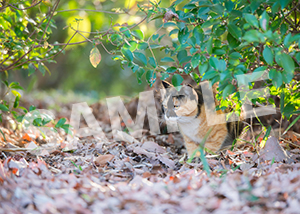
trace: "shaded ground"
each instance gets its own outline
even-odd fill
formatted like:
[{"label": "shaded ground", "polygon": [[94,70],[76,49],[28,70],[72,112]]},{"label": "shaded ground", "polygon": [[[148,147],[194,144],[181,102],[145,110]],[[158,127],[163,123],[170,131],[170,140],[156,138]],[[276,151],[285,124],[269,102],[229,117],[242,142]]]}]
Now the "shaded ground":
[{"label": "shaded ground", "polygon": [[[65,133],[56,134],[46,133],[47,138],[43,139],[37,131],[33,129],[27,131],[13,130],[9,124],[1,129],[5,135],[6,141],[1,135],[0,174],[0,213],[154,213],[242,213],[299,213],[300,201],[300,157],[299,153],[300,139],[299,134],[290,131],[280,143],[274,137],[268,140],[265,148],[257,153],[256,147],[246,144],[231,151],[226,151],[218,156],[208,155],[207,160],[209,171],[204,171],[202,162],[196,159],[191,163],[187,162],[181,136],[177,134],[147,135],[140,140],[134,139],[125,132],[119,132],[120,140],[116,141],[111,138],[111,131],[107,115],[103,114],[102,105],[95,104],[92,111],[107,135],[109,141],[99,138],[88,137],[79,139],[77,147],[71,150],[65,151]],[[69,117],[70,105],[63,105],[56,114],[56,118]],[[46,108],[45,103],[41,102],[36,105],[40,108]]]}]

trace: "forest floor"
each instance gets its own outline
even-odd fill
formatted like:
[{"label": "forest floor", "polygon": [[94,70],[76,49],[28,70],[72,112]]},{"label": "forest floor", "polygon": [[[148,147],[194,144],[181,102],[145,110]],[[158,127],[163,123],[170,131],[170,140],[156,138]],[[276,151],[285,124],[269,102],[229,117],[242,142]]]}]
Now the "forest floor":
[{"label": "forest floor", "polygon": [[[218,155],[207,155],[206,159],[209,169],[204,169],[203,161],[196,159],[189,163],[186,156],[182,138],[179,133],[155,135],[145,135],[142,139],[138,140],[124,132],[119,132],[120,140],[113,140],[108,116],[102,109],[103,105],[98,103],[91,106],[95,116],[106,135],[107,139],[89,136],[80,138],[76,147],[71,149],[65,148],[66,133],[46,133],[46,139],[35,129],[26,130],[15,128],[13,122],[8,119],[6,126],[0,127],[4,135],[0,135],[0,213],[156,213],[299,213],[300,203],[300,138],[298,133],[288,132],[283,141],[279,141],[275,138],[269,138],[264,149],[260,149],[257,145],[246,144],[231,151],[227,150]],[[62,117],[70,118],[71,104],[63,104],[55,109],[56,120]],[[47,101],[31,100],[27,102],[33,104],[40,109],[47,109],[53,100]]]}]

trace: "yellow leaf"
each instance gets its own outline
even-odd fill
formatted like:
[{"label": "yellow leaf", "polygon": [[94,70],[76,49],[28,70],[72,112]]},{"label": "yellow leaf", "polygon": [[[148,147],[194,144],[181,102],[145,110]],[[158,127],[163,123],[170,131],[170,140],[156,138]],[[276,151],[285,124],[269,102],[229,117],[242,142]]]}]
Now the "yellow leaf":
[{"label": "yellow leaf", "polygon": [[90,52],[90,56],[89,56],[91,64],[96,68],[99,63],[100,63],[101,59],[101,55],[98,49],[96,48],[98,47],[94,47]]},{"label": "yellow leaf", "polygon": [[21,97],[21,95],[18,91],[14,90],[11,90],[11,92],[12,92],[14,96],[18,96]]}]

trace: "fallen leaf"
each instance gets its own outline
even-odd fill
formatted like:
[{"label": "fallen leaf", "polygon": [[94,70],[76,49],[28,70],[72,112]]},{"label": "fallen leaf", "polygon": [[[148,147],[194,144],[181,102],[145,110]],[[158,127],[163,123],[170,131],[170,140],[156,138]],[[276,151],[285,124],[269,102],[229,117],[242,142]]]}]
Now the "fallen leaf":
[{"label": "fallen leaf", "polygon": [[32,139],[26,132],[23,136],[23,139],[28,141],[29,142],[33,141],[32,140]]},{"label": "fallen leaf", "polygon": [[114,155],[108,154],[104,155],[101,155],[96,158],[95,163],[97,165],[102,166],[106,164],[106,163],[111,161],[114,157]]},{"label": "fallen leaf", "polygon": [[146,143],[145,141],[141,147],[150,152],[164,153],[167,151],[162,147],[157,144],[157,143],[150,141],[146,141]]},{"label": "fallen leaf", "polygon": [[274,159],[277,162],[284,161],[282,160],[289,161],[290,159],[286,152],[281,146],[279,143],[278,139],[274,137],[269,137],[267,141],[266,142],[265,146],[261,149],[259,158],[260,157],[263,160],[268,160],[270,161]]}]

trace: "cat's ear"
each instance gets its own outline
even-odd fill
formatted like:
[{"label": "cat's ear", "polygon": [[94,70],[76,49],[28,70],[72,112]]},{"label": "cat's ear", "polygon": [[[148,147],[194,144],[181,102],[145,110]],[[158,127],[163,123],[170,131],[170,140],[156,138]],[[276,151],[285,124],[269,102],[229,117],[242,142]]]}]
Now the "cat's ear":
[{"label": "cat's ear", "polygon": [[173,85],[165,81],[162,81],[162,84],[164,88],[166,88],[175,87]]},{"label": "cat's ear", "polygon": [[189,84],[185,84],[181,89],[182,92],[191,99],[193,100],[197,100],[198,102],[198,96],[196,91],[195,91],[193,86]]},{"label": "cat's ear", "polygon": [[164,99],[167,93],[167,90],[166,89],[173,87],[175,87],[173,85],[165,81],[162,81],[162,87],[160,91],[161,93],[162,98]]}]

